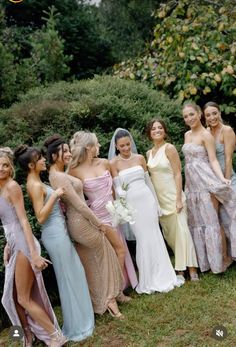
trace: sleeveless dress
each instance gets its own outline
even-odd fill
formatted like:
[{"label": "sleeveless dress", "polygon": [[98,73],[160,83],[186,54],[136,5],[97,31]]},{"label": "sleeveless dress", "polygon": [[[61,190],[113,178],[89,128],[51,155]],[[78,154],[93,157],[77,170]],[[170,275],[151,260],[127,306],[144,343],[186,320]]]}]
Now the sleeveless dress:
[{"label": "sleeveless dress", "polygon": [[123,183],[128,185],[128,188],[126,197],[127,203],[131,205],[136,211],[134,218],[135,223],[130,226],[136,238],[136,260],[139,272],[139,283],[135,290],[140,294],[145,293],[150,294],[157,291],[160,292],[167,292],[171,290],[176,286],[183,284],[185,282],[178,279],[172,266],[163,238],[159,226],[158,213],[155,199],[151,191],[145,182],[145,174],[143,168],[139,165],[119,171],[119,177],[122,185]]},{"label": "sleeveless dress", "polygon": [[184,271],[188,267],[198,267],[198,264],[194,246],[187,222],[187,214],[186,199],[184,193],[182,192],[183,209],[178,214],[176,210],[176,186],[173,171],[170,162],[166,155],[165,151],[167,143],[158,150],[153,157],[151,149],[147,165],[150,173],[151,179],[155,189],[157,196],[163,215],[159,217],[165,239],[175,254],[175,269],[179,271]]},{"label": "sleeveless dress", "polygon": [[68,230],[71,236],[78,244],[77,249],[82,263],[84,267],[94,310],[95,313],[102,314],[107,310],[108,304],[110,299],[117,297],[120,292],[123,288],[124,280],[120,266],[115,252],[111,245],[103,233],[99,229],[101,222],[90,209],[86,204],[83,193],[83,186],[81,180],[63,172],[50,173],[49,178],[51,184],[54,189],[64,186],[65,192],[63,197],[67,210],[67,222]]},{"label": "sleeveless dress", "polygon": [[[223,144],[219,142],[215,142],[216,150],[216,155],[222,170],[222,171],[224,175],[225,167],[225,148],[224,144]],[[236,191],[236,174],[233,169],[232,171],[231,180],[231,184],[232,188]]]},{"label": "sleeveless dress", "polygon": [[212,169],[209,161],[207,152],[204,146],[191,143],[183,145],[182,149],[185,157],[185,177],[186,181],[185,190],[187,201],[189,227],[193,238],[201,272],[210,270],[214,273],[219,273],[225,271],[225,267],[223,263],[222,248],[222,240],[221,236],[219,218],[217,213],[213,206],[211,198],[212,193],[220,203],[220,210],[223,209],[225,210],[223,223],[225,233],[230,243],[231,257],[236,258],[236,221],[235,212],[236,201],[235,194],[231,187],[223,183],[215,174]]},{"label": "sleeveless dress", "polygon": [[[92,335],[94,326],[94,315],[86,278],[84,270],[79,257],[73,244],[68,234],[64,218],[58,201],[56,201],[50,214],[46,221],[42,226],[42,234],[41,239],[51,259],[56,276],[61,304],[63,320],[63,326],[62,331],[67,338],[72,341],[80,341]],[[49,186],[45,186],[47,194],[46,197],[45,202],[48,200],[53,192],[53,189]]]},{"label": "sleeveless dress", "polygon": [[[2,300],[2,304],[5,309],[12,324],[15,325],[21,326],[21,322],[17,312],[13,295],[14,280],[15,272],[16,260],[18,252],[21,252],[28,258],[29,262],[31,258],[29,248],[26,241],[24,233],[13,205],[0,195],[0,218],[2,222],[6,240],[10,248],[10,258],[5,270],[5,280]],[[46,312],[57,330],[59,328],[56,317],[51,306],[44,284],[42,273],[41,271],[32,268],[35,278],[31,293],[33,298]],[[27,319],[30,329],[37,338],[49,345],[51,339],[48,333],[26,313]],[[39,243],[34,236],[34,241],[39,254],[41,251]]]},{"label": "sleeveless dress", "polygon": [[[112,226],[112,219],[106,208],[106,204],[110,201],[113,201],[112,188],[113,181],[109,171],[107,169],[104,174],[95,178],[84,179],[83,189],[86,196],[88,198],[87,203],[90,208],[99,219],[105,224]],[[138,282],[136,274],[132,260],[124,237],[118,226],[117,230],[120,238],[121,238],[126,250],[125,263],[125,270],[124,276],[126,280],[126,288],[129,282],[134,289],[137,286]]]}]

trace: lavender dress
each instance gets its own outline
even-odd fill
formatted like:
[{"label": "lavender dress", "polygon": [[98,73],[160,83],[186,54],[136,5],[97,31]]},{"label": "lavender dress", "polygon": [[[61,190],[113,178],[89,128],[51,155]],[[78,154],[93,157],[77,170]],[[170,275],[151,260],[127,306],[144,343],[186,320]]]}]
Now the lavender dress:
[{"label": "lavender dress", "polygon": [[[112,190],[112,186],[113,182],[109,171],[105,171],[104,175],[94,178],[85,179],[83,186],[84,193],[88,199],[87,203],[90,208],[99,219],[104,223],[108,225],[112,225],[112,219],[105,206],[109,201],[113,201]],[[126,280],[126,287],[129,282],[134,289],[137,286],[138,282],[134,267],[127,245],[124,237],[121,231],[117,228],[118,233],[123,242],[126,250],[125,265],[125,271],[124,276]]]},{"label": "lavender dress", "polygon": [[[6,239],[10,249],[10,258],[5,270],[5,279],[2,303],[11,321],[12,325],[17,325],[21,326],[21,322],[18,315],[13,297],[13,290],[15,270],[16,260],[18,252],[22,252],[30,261],[30,252],[20,223],[15,210],[14,206],[9,203],[6,199],[0,196],[0,218],[2,222]],[[38,304],[44,308],[57,330],[59,327],[57,321],[49,300],[43,281],[42,272],[32,268],[35,276],[35,280],[32,289],[32,297]],[[31,330],[37,338],[43,341],[48,345],[50,340],[49,334],[28,315],[27,316],[28,323]],[[38,251],[40,254],[40,246],[36,238],[34,240]]]},{"label": "lavender dress", "polygon": [[[204,146],[188,143],[183,146],[183,151],[185,158],[185,176],[186,180],[185,191],[187,200],[188,214],[188,220],[189,226],[194,242],[201,271],[206,271],[210,269],[214,273],[219,273],[225,270],[222,253],[222,241],[220,227],[221,222],[222,223],[227,237],[230,242],[230,249],[232,257],[236,259],[236,208],[236,197],[231,187],[223,183],[214,173],[210,165],[207,152]],[[220,203],[220,210],[224,209],[224,219],[220,222],[217,213],[213,206],[211,198],[211,194],[215,196]]]}]

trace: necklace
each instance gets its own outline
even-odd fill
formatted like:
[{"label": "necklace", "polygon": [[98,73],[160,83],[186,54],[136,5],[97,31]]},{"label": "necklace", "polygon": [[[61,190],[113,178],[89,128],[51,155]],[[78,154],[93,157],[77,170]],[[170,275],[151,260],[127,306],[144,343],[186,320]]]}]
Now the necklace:
[{"label": "necklace", "polygon": [[126,158],[122,157],[119,153],[119,158],[125,161],[129,161],[133,156],[133,155],[132,151],[129,158]]}]

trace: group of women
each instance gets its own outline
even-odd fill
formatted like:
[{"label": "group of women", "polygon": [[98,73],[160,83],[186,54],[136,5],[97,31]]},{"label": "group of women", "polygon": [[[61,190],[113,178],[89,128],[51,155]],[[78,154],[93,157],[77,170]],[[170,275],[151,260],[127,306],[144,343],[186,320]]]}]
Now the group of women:
[{"label": "group of women", "polygon": [[[185,104],[183,108],[183,118],[190,130],[186,132],[183,150],[185,158],[185,195],[182,190],[181,162],[176,148],[166,141],[167,131],[165,123],[159,119],[153,119],[147,126],[147,135],[154,145],[147,153],[147,161],[138,153],[131,134],[125,129],[118,128],[115,132],[110,145],[108,160],[99,158],[99,141],[94,133],[79,131],[75,133],[69,145],[58,135],[51,136],[45,142],[47,160],[49,164],[49,185],[42,182],[40,175],[46,168],[46,159],[38,149],[21,144],[15,151],[14,157],[27,175],[27,192],[32,202],[36,217],[42,228],[42,242],[48,253],[54,268],[61,304],[63,319],[62,332],[59,327],[45,289],[41,272],[51,262],[40,256],[40,245],[34,237],[26,216],[21,188],[14,179],[13,153],[9,148],[0,148],[0,215],[7,242],[4,250],[5,280],[2,302],[13,325],[21,325],[24,330],[24,346],[31,347],[35,336],[51,347],[62,346],[67,340],[80,341],[91,335],[94,328],[94,313],[103,314],[106,310],[116,319],[124,319],[117,303],[126,303],[132,299],[122,291],[130,285],[139,293],[167,292],[184,283],[186,269],[192,281],[198,281],[198,263],[201,271],[210,270],[214,273],[224,272],[236,257],[236,247],[235,226],[236,219],[235,202],[236,177],[232,167],[232,157],[235,146],[235,135],[232,129],[222,123],[219,106],[209,101],[203,110],[207,128],[202,125],[202,110],[195,104]],[[114,227],[112,219],[106,208],[107,203],[113,200],[113,191],[117,198],[122,197],[135,211],[133,224]],[[136,242],[136,260],[138,271],[138,279],[124,236],[128,233]],[[165,240],[175,255],[175,265],[173,269],[159,225],[159,221]]]}]

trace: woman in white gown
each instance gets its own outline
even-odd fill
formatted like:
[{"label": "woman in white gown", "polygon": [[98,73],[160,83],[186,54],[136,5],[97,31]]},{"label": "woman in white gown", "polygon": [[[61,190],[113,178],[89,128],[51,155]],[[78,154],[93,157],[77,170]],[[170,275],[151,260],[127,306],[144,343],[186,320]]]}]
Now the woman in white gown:
[{"label": "woman in white gown", "polygon": [[[126,202],[136,210],[134,218],[135,223],[130,226],[136,238],[136,260],[139,272],[139,283],[135,290],[140,294],[145,293],[149,294],[155,292],[167,292],[184,283],[183,276],[177,277],[171,263],[161,232],[159,226],[159,221],[158,214],[160,210],[156,196],[148,174],[145,160],[143,156],[132,152],[130,149],[135,147],[132,137],[128,131],[124,129],[118,128],[114,134],[110,146],[109,155],[109,159],[113,158],[110,163],[112,175],[114,179],[114,184],[117,196],[124,196],[126,193]],[[125,185],[127,187],[126,191],[121,188]],[[115,156],[117,150],[119,154]]]}]

